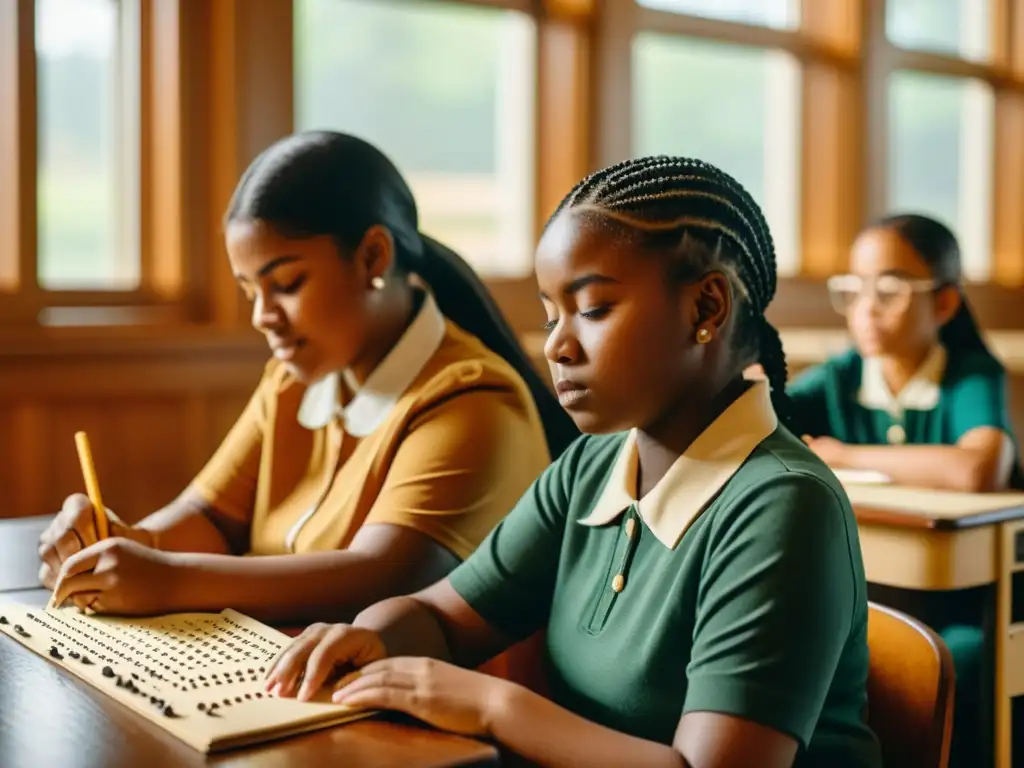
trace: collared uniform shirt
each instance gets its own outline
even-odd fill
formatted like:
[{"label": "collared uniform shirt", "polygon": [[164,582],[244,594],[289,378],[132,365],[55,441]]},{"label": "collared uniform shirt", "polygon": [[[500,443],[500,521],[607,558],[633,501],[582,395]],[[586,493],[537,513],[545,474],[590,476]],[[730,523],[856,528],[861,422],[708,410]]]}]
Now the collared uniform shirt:
[{"label": "collared uniform shirt", "polygon": [[891,393],[883,377],[880,360],[862,357],[852,349],[799,376],[788,388],[802,434],[832,437],[848,444],[902,445],[907,444],[954,445],[968,432],[979,427],[990,427],[1001,430],[1016,444],[1009,414],[1005,373],[994,358],[984,353],[949,355],[941,345],[937,345],[897,396]]},{"label": "collared uniform shirt", "polygon": [[856,526],[847,498],[833,475],[796,437],[778,426],[765,382],[757,382],[728,409],[691,446],[649,493],[638,501],[636,433],[582,437],[536,481],[511,514],[449,578],[454,588],[484,619],[516,640],[546,626],[546,664],[552,698],[567,708],[606,727],[670,745],[683,712],[712,711],[743,717],[791,735],[801,744],[797,765],[870,768],[881,765],[877,741],[863,721],[868,668],[865,581]]},{"label": "collared uniform shirt", "polygon": [[[530,483],[550,461],[542,425],[527,386],[509,364],[468,333],[445,319],[428,293],[408,330],[361,387],[342,371],[306,387],[275,361],[271,361],[249,404],[217,452],[191,485],[216,510],[249,525],[251,554],[297,553],[346,548],[363,524],[386,523],[411,527],[428,535],[461,558],[465,558],[512,507]],[[356,391],[347,401],[345,391]]]}]

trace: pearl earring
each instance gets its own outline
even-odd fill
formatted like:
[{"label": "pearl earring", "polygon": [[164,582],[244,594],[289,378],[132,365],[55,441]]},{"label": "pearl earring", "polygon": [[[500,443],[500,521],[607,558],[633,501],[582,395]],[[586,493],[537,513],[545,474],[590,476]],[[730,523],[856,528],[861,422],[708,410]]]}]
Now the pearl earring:
[{"label": "pearl earring", "polygon": [[376,276],[371,279],[370,284],[373,289],[378,291],[383,289],[385,285],[385,279],[381,276]]},{"label": "pearl earring", "polygon": [[712,332],[704,326],[697,331],[696,336],[696,340],[698,344],[706,344],[712,339]]}]

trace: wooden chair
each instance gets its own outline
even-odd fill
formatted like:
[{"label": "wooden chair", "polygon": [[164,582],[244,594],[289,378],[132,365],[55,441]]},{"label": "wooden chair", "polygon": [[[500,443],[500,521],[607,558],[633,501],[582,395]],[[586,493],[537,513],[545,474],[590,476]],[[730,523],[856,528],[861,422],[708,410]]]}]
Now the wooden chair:
[{"label": "wooden chair", "polygon": [[868,722],[880,740],[885,764],[905,768],[946,768],[949,757],[955,684],[952,656],[942,639],[929,627],[902,612],[874,603],[869,603],[868,640],[870,658],[868,684]]}]

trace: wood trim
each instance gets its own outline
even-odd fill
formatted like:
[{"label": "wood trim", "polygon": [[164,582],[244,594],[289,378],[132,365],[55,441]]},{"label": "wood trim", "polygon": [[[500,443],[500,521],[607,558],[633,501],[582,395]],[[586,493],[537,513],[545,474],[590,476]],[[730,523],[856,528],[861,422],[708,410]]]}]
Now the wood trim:
[{"label": "wood trim", "polygon": [[632,153],[632,48],[637,8],[634,3],[617,0],[602,0],[595,24],[590,86],[593,102],[593,120],[591,124],[590,166],[596,168],[605,167],[629,158]]},{"label": "wood trim", "polygon": [[541,233],[548,219],[564,197],[590,170],[589,132],[591,111],[589,79],[591,52],[587,21],[579,17],[567,18],[561,15],[557,17],[545,16],[538,22],[537,151],[536,233]]},{"label": "wood trim", "polygon": [[1009,54],[1008,61],[1010,70],[1018,80],[1024,81],[1024,0],[1008,0],[1009,6],[1007,10],[1008,20],[1007,24],[1009,31]]},{"label": "wood trim", "polygon": [[547,18],[552,20],[573,21],[593,20],[597,12],[597,0],[537,0],[543,15]]},{"label": "wood trim", "polygon": [[[768,319],[778,328],[806,328],[839,329],[845,327],[845,320],[831,308],[824,282],[807,278],[780,279],[776,295],[767,312]],[[980,325],[987,331],[1024,329],[1024,313],[1020,312],[1021,291],[1013,287],[989,283],[977,284],[968,284],[965,288],[967,299]]]},{"label": "wood trim", "polygon": [[[463,4],[489,7],[493,8],[523,12],[533,15],[537,9],[537,0],[443,0],[441,1],[450,4]],[[292,0],[288,0],[289,4]]]},{"label": "wood trim", "polygon": [[206,112],[209,150],[205,162],[208,168],[209,201],[203,250],[206,255],[203,280],[209,287],[209,320],[217,327],[234,327],[248,322],[248,307],[239,290],[226,259],[223,240],[223,216],[238,180],[248,165],[263,149],[292,132],[294,121],[293,63],[294,57],[293,9],[291,0],[220,0],[209,5],[209,15],[204,21],[210,53]]},{"label": "wood trim", "polygon": [[[801,274],[821,279],[844,269],[848,261],[848,247],[855,237],[863,219],[859,186],[863,183],[862,130],[859,71],[855,68],[835,66],[833,62],[811,60],[804,63],[802,80],[801,129]],[[803,30],[805,34],[848,55],[857,50],[861,36],[855,0],[834,0],[830,3],[802,0]]]},{"label": "wood trim", "polygon": [[35,257],[37,248],[36,185],[38,159],[37,138],[35,24],[33,0],[9,0],[0,5],[0,113],[8,116],[0,122],[0,166],[6,170],[0,175],[0,295],[17,292],[17,302],[12,302],[8,297],[0,298],[0,304],[8,305],[1,312],[5,322],[11,320],[12,306],[17,303],[19,309],[33,306],[38,289]]},{"label": "wood trim", "polygon": [[971,61],[936,53],[903,49],[893,46],[886,41],[885,45],[889,49],[887,58],[892,69],[924,71],[951,77],[980,79],[991,83],[995,86],[1012,88],[1021,85],[1014,81],[1009,71],[992,64]]},{"label": "wood trim", "polygon": [[1012,58],[1012,6],[1015,0],[987,0],[990,11],[989,15],[990,21],[990,60],[993,65],[1003,71],[1010,71]]},{"label": "wood trim", "polygon": [[143,266],[143,286],[165,300],[180,300],[184,284],[183,259],[185,248],[186,203],[184,193],[184,123],[188,116],[185,105],[182,54],[182,27],[186,4],[183,0],[164,2],[157,0],[142,0],[143,44],[142,56],[145,77],[142,86],[144,131],[141,138],[142,158],[142,207],[146,212],[143,218],[141,235]]},{"label": "wood trim", "polygon": [[996,91],[994,160],[993,226],[992,277],[997,283],[1006,286],[1024,286],[1024,166],[1024,93]]},{"label": "wood trim", "polygon": [[260,354],[270,359],[265,340],[256,331],[244,330],[217,332],[198,324],[184,324],[173,327],[147,328],[136,326],[124,326],[108,329],[104,334],[95,334],[92,329],[80,327],[18,329],[0,328],[0,366],[16,366],[19,362],[53,357],[98,360],[135,357],[176,359],[207,355],[212,356],[237,353],[244,354]]},{"label": "wood trim", "polygon": [[885,0],[862,0],[861,11],[862,46],[861,119],[863,163],[860,196],[862,211],[861,224],[884,215],[888,210],[888,80],[892,69],[891,56],[894,50],[887,40],[885,28]]},{"label": "wood trim", "polygon": [[[652,31],[761,48],[770,48],[788,51],[801,60],[815,59],[830,62],[835,66],[849,66],[853,61],[849,45],[844,43],[844,34],[811,35],[799,30],[793,31],[705,17],[687,15],[639,7],[635,11],[636,31]],[[831,10],[826,14],[815,13],[810,17],[817,20],[828,18],[830,25],[833,18],[845,18],[847,0],[841,0],[834,17]]]}]

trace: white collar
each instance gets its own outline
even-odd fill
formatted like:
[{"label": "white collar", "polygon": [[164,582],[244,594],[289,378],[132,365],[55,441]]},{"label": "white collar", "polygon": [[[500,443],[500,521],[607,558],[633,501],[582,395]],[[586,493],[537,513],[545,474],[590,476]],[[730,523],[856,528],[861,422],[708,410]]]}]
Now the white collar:
[{"label": "white collar", "polygon": [[[394,406],[411,385],[440,346],[446,333],[445,320],[431,294],[427,291],[421,306],[409,327],[388,354],[371,373],[363,385],[359,386],[349,370],[333,373],[308,386],[297,413],[300,425],[312,430],[321,429],[337,417],[342,419],[345,431],[354,437],[366,437],[378,428],[387,418]],[[356,395],[343,409],[340,404],[341,377]]]},{"label": "white collar", "polygon": [[713,422],[673,464],[650,492],[636,503],[638,470],[637,431],[632,430],[619,454],[606,486],[590,514],[578,521],[582,525],[601,526],[615,521],[631,504],[637,504],[640,516],[664,546],[673,550],[710,501],[736,472],[757,446],[776,429],[778,421],[770,400],[770,390],[767,381],[757,381]]},{"label": "white collar", "polygon": [[862,407],[874,410],[880,410],[896,416],[905,410],[930,411],[938,405],[941,392],[941,383],[946,369],[947,353],[942,344],[936,344],[918,369],[899,393],[893,396],[885,380],[880,359],[871,357],[863,359],[861,383],[857,400]]}]

